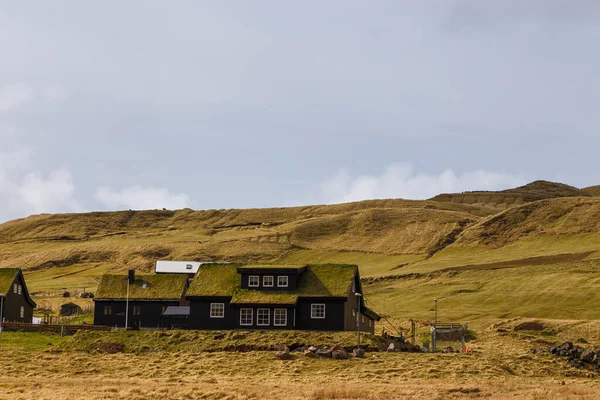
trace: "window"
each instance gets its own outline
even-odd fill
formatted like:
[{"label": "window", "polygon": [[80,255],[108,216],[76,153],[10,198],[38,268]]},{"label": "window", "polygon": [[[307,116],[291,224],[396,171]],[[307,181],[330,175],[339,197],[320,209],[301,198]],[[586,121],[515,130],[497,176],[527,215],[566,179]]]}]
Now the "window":
[{"label": "window", "polygon": [[211,303],[210,306],[210,317],[213,318],[224,318],[224,303]]},{"label": "window", "polygon": [[362,323],[366,322],[365,321],[364,315],[360,317],[362,317]]},{"label": "window", "polygon": [[18,285],[18,294],[21,295],[22,293],[22,285]]},{"label": "window", "polygon": [[193,267],[192,264],[186,264],[186,270],[192,270]]},{"label": "window", "polygon": [[275,326],[286,326],[287,324],[287,309],[275,309],[274,312],[274,322],[273,322]]},{"label": "window", "polygon": [[257,325],[261,326],[265,326],[269,325],[270,321],[270,309],[258,309],[257,312]]},{"label": "window", "polygon": [[259,276],[249,276],[248,285],[250,287],[259,287]]},{"label": "window", "polygon": [[16,284],[13,285],[13,290],[16,295],[18,292],[18,285]]},{"label": "window", "polygon": [[280,287],[288,287],[288,276],[278,276],[277,282],[277,286]]},{"label": "window", "polygon": [[272,276],[264,276],[263,279],[263,286],[266,287],[273,287],[274,285],[274,277]]},{"label": "window", "polygon": [[244,308],[240,309],[240,325],[245,326],[249,326],[253,324],[253,310],[249,308]]},{"label": "window", "polygon": [[104,306],[104,315],[111,315],[112,313],[112,306]]},{"label": "window", "polygon": [[325,317],[325,304],[312,304],[311,307],[311,318],[314,319],[324,319]]},{"label": "window", "polygon": [[354,309],[352,309],[352,317],[356,317],[356,313]]},{"label": "window", "polygon": [[372,327],[372,320],[369,320],[369,327]]},{"label": "window", "polygon": [[24,306],[21,306],[20,309],[20,318],[24,318],[25,314],[25,311]]},{"label": "window", "polygon": [[134,305],[133,308],[133,315],[140,315],[141,313],[141,306],[139,305]]}]

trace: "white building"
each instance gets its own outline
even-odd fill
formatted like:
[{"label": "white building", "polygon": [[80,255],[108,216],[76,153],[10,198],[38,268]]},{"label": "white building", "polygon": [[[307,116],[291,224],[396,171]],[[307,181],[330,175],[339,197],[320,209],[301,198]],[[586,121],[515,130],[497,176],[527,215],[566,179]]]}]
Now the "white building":
[{"label": "white building", "polygon": [[188,261],[177,261],[157,260],[156,262],[155,271],[157,274],[162,273],[194,274],[198,271],[199,267],[204,263],[202,262]]}]

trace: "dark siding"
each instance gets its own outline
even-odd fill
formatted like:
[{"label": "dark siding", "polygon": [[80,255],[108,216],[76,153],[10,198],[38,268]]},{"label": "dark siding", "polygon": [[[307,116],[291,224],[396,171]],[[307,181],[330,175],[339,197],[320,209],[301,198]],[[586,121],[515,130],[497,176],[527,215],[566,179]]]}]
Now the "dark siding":
[{"label": "dark siding", "polygon": [[[296,329],[301,330],[344,331],[345,314],[344,311],[344,300],[330,299],[309,299],[302,299],[298,302],[296,314]],[[311,304],[325,304],[325,319],[311,319]]]},{"label": "dark siding", "polygon": [[[203,298],[199,299],[193,298],[189,298],[190,308],[189,327],[196,329],[218,330],[225,329],[235,329],[239,320],[239,312],[230,306],[230,297],[217,297],[215,298]],[[210,303],[224,303],[224,318],[210,318]]]},{"label": "dark siding", "polygon": [[[17,273],[16,278],[11,286],[9,292],[5,294],[3,316],[4,321],[32,323],[33,314],[33,306],[27,301],[25,284],[21,273]],[[21,294],[14,293],[13,286],[14,284],[21,285]],[[24,307],[24,317],[21,319],[20,313],[21,307]]]},{"label": "dark siding", "polygon": [[[161,327],[163,324],[162,311],[163,313],[163,307],[180,305],[179,301],[140,301],[130,300],[129,304],[128,327]],[[111,301],[95,300],[94,325],[125,327],[125,319],[126,301]],[[110,315],[104,315],[104,306],[110,306],[112,309]],[[140,306],[140,315],[134,315],[134,306]]]},{"label": "dark siding", "polygon": [[[345,304],[344,310],[345,318],[344,329],[348,331],[357,331],[356,317],[356,313],[358,308],[358,302],[357,297],[351,287],[348,293],[348,300]],[[361,315],[360,316],[361,332],[365,332],[374,333],[374,322],[368,317],[362,313],[364,309],[364,305],[361,301]],[[370,327],[369,324],[370,320],[372,321]],[[351,314],[354,312],[354,316]],[[353,286],[356,287],[361,287],[359,286]]]}]

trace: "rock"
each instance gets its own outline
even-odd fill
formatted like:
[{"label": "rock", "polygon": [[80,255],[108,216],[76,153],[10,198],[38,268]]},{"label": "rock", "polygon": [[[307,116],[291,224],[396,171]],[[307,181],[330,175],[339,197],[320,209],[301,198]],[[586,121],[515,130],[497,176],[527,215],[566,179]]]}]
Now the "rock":
[{"label": "rock", "polygon": [[332,355],[332,349],[325,347],[326,348],[319,349],[315,352],[317,356],[324,357],[331,357]]},{"label": "rock", "polygon": [[544,326],[542,323],[536,322],[524,322],[515,326],[514,329],[516,331],[523,331],[521,330],[530,331],[540,331],[544,330]]},{"label": "rock", "polygon": [[304,346],[300,346],[302,347],[298,347],[291,351],[293,353],[304,353],[306,349],[306,347]]},{"label": "rock", "polygon": [[572,350],[573,348],[573,343],[571,342],[566,342],[562,344],[557,348],[560,350]]},{"label": "rock", "polygon": [[353,356],[356,358],[363,358],[365,354],[365,351],[361,348],[357,348],[353,350]]},{"label": "rock", "polygon": [[287,360],[291,359],[291,355],[289,352],[283,351],[276,351],[275,354],[276,357],[281,360]]},{"label": "rock", "polygon": [[331,351],[331,354],[332,358],[337,359],[347,359],[349,358],[348,353],[343,347],[339,346],[335,346]]},{"label": "rock", "polygon": [[388,352],[393,352],[395,351],[395,347],[394,343],[390,343],[390,344],[387,349]]},{"label": "rock", "polygon": [[314,346],[311,346],[306,349],[312,352],[316,352],[318,349],[318,348]]},{"label": "rock", "polygon": [[290,350],[287,346],[283,345],[276,345],[272,347],[274,350],[279,351],[290,353]]},{"label": "rock", "polygon": [[592,351],[588,350],[584,350],[581,354],[580,356],[580,360],[586,362],[591,362],[594,358],[597,355]]},{"label": "rock", "polygon": [[558,348],[556,347],[551,347],[549,351],[550,353],[555,355],[558,354]]},{"label": "rock", "polygon": [[314,352],[310,350],[305,350],[307,351],[303,351],[305,352],[303,353],[305,357],[313,358],[317,357],[316,356],[315,352]]}]

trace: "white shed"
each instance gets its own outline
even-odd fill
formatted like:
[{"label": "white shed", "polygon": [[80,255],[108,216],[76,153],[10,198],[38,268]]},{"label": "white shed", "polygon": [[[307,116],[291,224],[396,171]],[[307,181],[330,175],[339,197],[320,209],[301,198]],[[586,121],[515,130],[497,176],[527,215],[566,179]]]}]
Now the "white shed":
[{"label": "white shed", "polygon": [[203,263],[202,262],[188,261],[177,261],[157,260],[155,270],[156,273],[167,273],[190,274],[195,274]]}]

